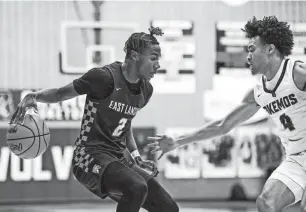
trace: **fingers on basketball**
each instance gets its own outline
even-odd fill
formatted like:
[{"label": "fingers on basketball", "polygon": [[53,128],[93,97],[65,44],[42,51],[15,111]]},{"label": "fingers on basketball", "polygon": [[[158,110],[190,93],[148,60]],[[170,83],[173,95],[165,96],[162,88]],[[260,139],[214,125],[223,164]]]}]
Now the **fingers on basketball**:
[{"label": "fingers on basketball", "polygon": [[16,124],[16,118],[18,110],[19,109],[17,109],[12,116],[10,121],[9,124]]},{"label": "fingers on basketball", "polygon": [[19,118],[18,123],[24,124],[24,119],[26,112],[26,110],[23,110],[21,113],[20,117]]},{"label": "fingers on basketball", "polygon": [[19,123],[20,119],[21,119],[20,116],[21,116],[23,111],[22,104],[23,103],[19,103],[17,109],[15,119],[15,123]]},{"label": "fingers on basketball", "polygon": [[10,125],[10,127],[7,132],[6,138],[6,142],[12,152],[17,156],[24,159],[33,159],[44,153],[49,145],[50,139],[50,132],[43,120],[40,120],[38,116],[33,116],[29,114],[24,117],[24,124],[14,124]]},{"label": "fingers on basketball", "polygon": [[20,116],[22,112],[21,105],[21,103],[19,103],[15,112],[12,117],[12,122],[11,120],[12,124],[17,124],[19,122]]},{"label": "fingers on basketball", "polygon": [[24,124],[24,119],[26,114],[28,110],[32,108],[33,110],[34,108],[34,112],[38,113],[37,107],[36,103],[35,105],[34,103],[26,107],[24,103],[21,102],[18,106],[17,112],[15,118],[15,120],[16,118],[15,123],[22,124]]}]

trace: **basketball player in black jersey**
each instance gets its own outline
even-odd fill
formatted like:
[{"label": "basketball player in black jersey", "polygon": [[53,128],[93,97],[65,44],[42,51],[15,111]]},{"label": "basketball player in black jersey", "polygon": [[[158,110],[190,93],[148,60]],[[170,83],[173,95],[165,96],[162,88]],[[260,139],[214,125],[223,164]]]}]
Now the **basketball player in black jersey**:
[{"label": "basketball player in black jersey", "polygon": [[[158,172],[154,162],[141,160],[132,132],[131,122],[139,110],[147,104],[153,92],[153,88],[149,81],[154,75],[159,67],[159,58],[162,53],[158,42],[154,35],[162,35],[160,28],[150,28],[150,34],[143,33],[133,33],[126,42],[124,49],[126,56],[124,63],[116,62],[100,68],[93,68],[78,79],[63,87],[59,88],[42,90],[26,95],[19,105],[11,120],[11,124],[22,122],[27,108],[36,106],[36,102],[53,103],[63,101],[83,94],[87,94],[80,134],[75,142],[76,146],[73,157],[73,173],[78,181],[83,184],[86,188],[101,198],[109,197],[118,202],[117,207],[117,212],[138,212],[142,207],[151,212],[179,212],[178,206],[166,191],[154,178]],[[134,160],[129,160],[124,153],[127,148]]]}]

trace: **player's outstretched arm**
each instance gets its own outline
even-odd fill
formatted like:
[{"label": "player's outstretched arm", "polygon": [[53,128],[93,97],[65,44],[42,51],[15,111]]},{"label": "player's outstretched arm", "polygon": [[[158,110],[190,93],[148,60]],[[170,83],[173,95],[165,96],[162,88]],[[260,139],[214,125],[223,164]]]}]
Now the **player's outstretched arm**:
[{"label": "player's outstretched arm", "polygon": [[239,105],[233,110],[224,118],[220,120],[211,122],[199,129],[195,131],[181,136],[175,139],[177,144],[180,146],[200,140],[208,139],[226,134],[232,130],[235,127],[239,125],[244,122],[250,118],[259,110],[260,106],[256,102],[254,98],[253,90],[246,95],[241,104]]},{"label": "player's outstretched arm", "polygon": [[152,153],[162,150],[162,155],[180,146],[195,142],[201,140],[209,139],[218,136],[224,135],[230,131],[236,126],[242,123],[250,118],[259,110],[260,106],[256,102],[254,98],[254,94],[252,89],[246,96],[243,100],[242,103],[233,110],[223,119],[211,122],[196,130],[190,133],[185,134],[180,136],[176,138],[171,138],[165,135],[158,135],[155,137],[149,137],[148,139],[153,141],[153,143],[149,144],[149,147],[153,148]]},{"label": "player's outstretched arm", "polygon": [[112,76],[110,72],[104,67],[97,67],[90,70],[83,74],[80,78],[73,80],[73,82],[65,86],[58,88],[40,90],[40,91],[30,93],[24,97],[24,98],[18,105],[17,109],[12,118],[10,123],[15,123],[22,122],[24,116],[26,112],[26,107],[36,107],[36,102],[50,103],[54,103],[66,100],[75,97],[79,95],[88,94],[97,99],[102,99],[109,95],[109,90],[112,90],[113,82]]},{"label": "player's outstretched arm", "polygon": [[52,103],[54,103],[66,100],[74,97],[79,95],[76,91],[72,82],[69,84],[63,87],[50,89],[45,89],[30,93],[26,95],[18,105],[16,110],[11,119],[10,124],[14,124],[23,122],[24,116],[26,112],[27,108],[32,107],[37,108],[37,102]]}]

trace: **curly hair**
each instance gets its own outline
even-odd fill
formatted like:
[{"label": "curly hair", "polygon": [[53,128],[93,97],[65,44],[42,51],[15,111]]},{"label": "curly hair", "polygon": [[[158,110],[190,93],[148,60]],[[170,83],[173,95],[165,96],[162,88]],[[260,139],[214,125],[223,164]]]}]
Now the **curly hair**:
[{"label": "curly hair", "polygon": [[255,16],[254,15],[253,19],[249,20],[246,24],[242,30],[246,33],[246,37],[248,38],[252,38],[256,36],[260,36],[260,37],[265,44],[274,44],[276,48],[277,48],[281,55],[286,56],[290,55],[294,44],[293,39],[293,34],[288,23],[287,22],[279,21],[278,20],[275,16],[271,16],[265,17],[261,20],[257,20]]},{"label": "curly hair", "polygon": [[149,34],[142,32],[133,33],[128,39],[125,43],[124,52],[128,55],[130,54],[131,50],[133,50],[137,52],[141,52],[150,45],[153,44],[159,44],[159,43],[154,35],[161,36],[164,34],[160,28],[159,27],[153,28],[155,27],[152,27],[148,29],[150,33],[151,34]]}]

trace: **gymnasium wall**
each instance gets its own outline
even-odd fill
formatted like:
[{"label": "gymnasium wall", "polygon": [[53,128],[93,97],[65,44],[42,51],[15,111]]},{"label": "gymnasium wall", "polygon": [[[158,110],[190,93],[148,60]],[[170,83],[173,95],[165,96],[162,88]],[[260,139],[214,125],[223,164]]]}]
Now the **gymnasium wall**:
[{"label": "gymnasium wall", "polygon": [[[1,20],[0,24],[1,38],[1,71],[2,75],[0,83],[0,88],[38,88],[60,86],[71,81],[75,77],[60,75],[58,68],[58,55],[60,44],[60,22],[66,20],[79,20],[72,1],[15,1],[0,2]],[[254,15],[260,17],[271,15],[275,15],[281,19],[289,21],[303,21],[306,17],[302,12],[306,2],[297,1],[289,2],[285,1],[261,2],[250,2],[240,7],[230,7],[220,1],[190,2],[156,2],[152,1],[142,2],[110,2],[108,1],[103,3],[101,9],[103,21],[133,22],[139,24],[141,30],[146,31],[150,21],[155,19],[176,20],[190,20],[194,21],[196,33],[197,51],[197,75],[200,82],[198,86],[200,91],[211,86],[211,77],[214,71],[215,31],[214,25],[217,20],[240,21],[246,21]],[[91,3],[80,1],[79,5],[83,20],[93,20],[93,7]],[[85,56],[80,53],[75,57],[80,57]],[[74,42],[82,42],[82,40],[77,40]],[[123,43],[118,45],[123,48]],[[76,39],[73,36],[69,39]]]}]

